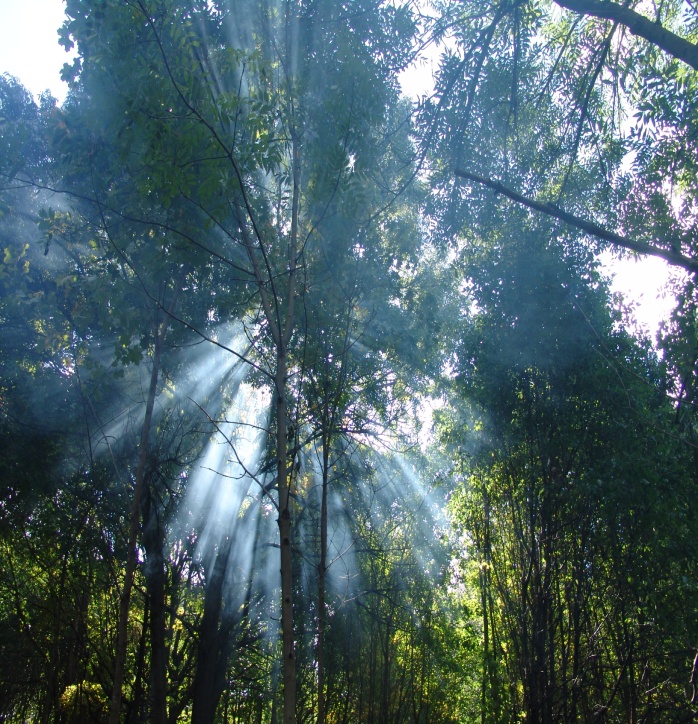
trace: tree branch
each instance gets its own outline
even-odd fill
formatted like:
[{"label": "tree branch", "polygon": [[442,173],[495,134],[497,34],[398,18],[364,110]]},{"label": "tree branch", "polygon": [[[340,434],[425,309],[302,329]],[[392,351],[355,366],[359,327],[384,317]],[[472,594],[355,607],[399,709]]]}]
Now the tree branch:
[{"label": "tree branch", "polygon": [[491,189],[526,207],[538,211],[562,221],[567,224],[606,241],[614,245],[642,254],[654,256],[661,258],[673,265],[678,266],[692,273],[698,273],[698,260],[670,250],[657,247],[647,243],[628,238],[602,228],[594,223],[573,215],[561,209],[554,204],[537,201],[523,196],[496,181],[465,171],[457,169],[453,172],[458,177],[478,183]]},{"label": "tree branch", "polygon": [[616,22],[628,28],[631,33],[644,39],[661,49],[671,56],[683,61],[694,69],[698,71],[698,46],[688,41],[663,27],[660,23],[652,21],[633,10],[608,0],[555,0],[556,5],[578,13]]}]

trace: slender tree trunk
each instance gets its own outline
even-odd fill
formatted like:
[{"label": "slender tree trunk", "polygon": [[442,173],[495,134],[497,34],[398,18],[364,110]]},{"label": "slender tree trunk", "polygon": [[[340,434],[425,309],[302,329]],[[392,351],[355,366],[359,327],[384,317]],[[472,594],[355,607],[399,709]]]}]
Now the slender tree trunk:
[{"label": "slender tree trunk", "polygon": [[54,617],[49,659],[50,664],[48,668],[46,684],[46,693],[40,717],[41,724],[50,724],[51,720],[57,718],[60,706],[59,701],[61,694],[59,680],[61,669],[61,651],[60,642],[65,581],[67,574],[68,556],[64,552],[61,572],[58,596],[55,605]]},{"label": "slender tree trunk", "polygon": [[224,581],[232,546],[232,536],[227,536],[220,545],[206,582],[204,609],[200,631],[199,648],[193,694],[192,724],[209,724],[213,722],[220,697],[220,691],[216,691],[217,669],[219,665],[222,641],[219,625],[222,606]]},{"label": "slender tree trunk", "polygon": [[325,694],[325,672],[324,649],[326,611],[325,606],[325,589],[327,565],[327,502],[329,471],[329,433],[324,433],[323,438],[322,487],[321,494],[320,539],[320,558],[318,566],[318,613],[316,661],[317,665],[317,687],[318,705],[317,724],[325,724],[326,713],[325,708],[326,703]]},{"label": "slender tree trunk", "polygon": [[286,383],[288,371],[287,348],[292,336],[295,324],[295,304],[299,225],[300,185],[300,142],[296,129],[291,127],[293,188],[290,236],[289,240],[288,281],[284,326],[279,319],[275,383],[277,402],[277,464],[279,515],[278,523],[280,535],[282,594],[282,673],[284,684],[284,724],[296,724],[296,664],[293,602],[292,531],[292,520],[290,490],[287,455],[287,414]]},{"label": "slender tree trunk", "polygon": [[292,518],[290,506],[290,485],[287,461],[287,426],[286,422],[287,408],[285,396],[286,374],[287,361],[283,347],[277,354],[276,387],[277,403],[276,407],[277,417],[276,441],[277,449],[277,470],[279,509],[278,523],[280,536],[281,576],[281,589],[282,599],[281,612],[282,634],[282,675],[284,687],[284,699],[283,718],[284,724],[295,724],[296,678],[295,646],[293,602],[292,539]]},{"label": "slender tree trunk", "polygon": [[163,550],[164,540],[155,502],[151,493],[147,488],[145,492],[143,545],[146,553],[146,580],[151,612],[150,627],[151,655],[150,675],[151,685],[151,721],[155,724],[167,724],[167,704],[166,700],[168,655],[166,643],[165,588],[165,575]]},{"label": "slender tree trunk", "polygon": [[130,705],[127,709],[126,721],[130,724],[136,724],[142,720],[146,713],[146,697],[144,693],[145,686],[144,682],[146,666],[147,632],[149,628],[150,616],[150,601],[146,598],[143,611],[143,625],[137,651],[135,679],[132,691],[133,693],[131,698]]},{"label": "slender tree trunk", "polygon": [[154,724],[167,724],[167,665],[168,655],[165,637],[164,580],[164,570],[160,569],[155,575],[154,579],[149,586],[151,602],[151,625],[150,629],[151,649],[151,719]]},{"label": "slender tree trunk", "polygon": [[[300,193],[300,140],[295,129],[291,128],[293,194],[292,199],[291,226],[288,241],[287,283],[284,297],[277,292],[274,272],[268,260],[265,242],[257,225],[249,201],[242,190],[234,206],[242,239],[252,266],[264,313],[276,352],[274,380],[276,415],[276,437],[278,512],[278,522],[280,537],[282,650],[282,676],[284,688],[283,724],[296,724],[296,667],[293,599],[292,538],[292,518],[287,448],[287,423],[288,407],[286,393],[288,369],[287,349],[295,328],[295,305],[298,252]],[[241,187],[245,187],[238,167],[234,165]],[[252,234],[248,225],[248,219],[252,227]]]},{"label": "slender tree trunk", "polygon": [[483,547],[484,559],[480,572],[481,599],[483,623],[483,668],[481,686],[481,722],[485,724],[488,718],[488,688],[491,684],[491,671],[492,667],[489,636],[488,595],[489,567],[489,503],[488,494],[484,490],[484,543]]},{"label": "slender tree trunk", "polygon": [[391,640],[392,634],[390,612],[386,618],[384,652],[381,693],[380,715],[379,720],[387,723],[389,714],[390,693]]},{"label": "slender tree trunk", "polygon": [[[110,705],[109,724],[119,724],[124,676],[127,653],[127,636],[130,601],[137,561],[137,542],[144,482],[154,407],[160,368],[160,359],[167,323],[167,319],[159,323],[160,308],[155,310],[154,328],[154,345],[150,383],[144,419],[142,427],[139,453],[130,513],[127,549],[127,558],[123,586],[120,598],[113,685]],[[181,286],[181,282],[175,290],[169,309],[168,314],[173,312]]]},{"label": "slender tree trunk", "polygon": [[161,345],[159,326],[156,320],[155,329],[155,341],[149,390],[141,436],[139,455],[130,515],[127,556],[123,587],[120,598],[113,686],[110,707],[109,724],[119,724],[123,684],[127,651],[127,635],[130,601],[137,561],[137,540],[143,484],[149,444],[154,404],[159,374]]}]

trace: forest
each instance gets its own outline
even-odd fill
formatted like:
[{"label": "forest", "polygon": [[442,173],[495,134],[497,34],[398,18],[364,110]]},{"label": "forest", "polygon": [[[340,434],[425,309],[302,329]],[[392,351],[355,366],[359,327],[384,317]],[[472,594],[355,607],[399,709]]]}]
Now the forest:
[{"label": "forest", "polygon": [[[76,53],[62,70],[68,98],[35,97],[13,76],[0,77],[0,722],[19,723],[446,724],[517,722],[686,722],[698,719],[698,291],[698,6],[691,0],[66,0],[60,44]],[[672,267],[673,312],[656,331],[636,327],[633,306],[611,290],[599,258],[661,257]],[[433,87],[416,100],[404,92],[405,78],[433,67]]]}]

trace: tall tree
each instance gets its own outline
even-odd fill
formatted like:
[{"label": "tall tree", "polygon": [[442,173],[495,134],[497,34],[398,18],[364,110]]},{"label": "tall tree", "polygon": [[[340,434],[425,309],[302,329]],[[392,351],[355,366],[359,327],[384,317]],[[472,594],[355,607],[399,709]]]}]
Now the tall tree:
[{"label": "tall tree", "polygon": [[[480,569],[481,613],[483,619],[482,716],[485,721],[522,716],[534,721],[587,719],[617,711],[625,718],[649,717],[660,711],[676,720],[690,713],[690,704],[680,694],[691,650],[684,652],[684,660],[664,667],[666,646],[680,648],[655,612],[673,607],[668,581],[680,571],[690,576],[691,562],[683,553],[672,554],[666,546],[672,510],[686,510],[691,488],[691,455],[672,427],[673,409],[666,395],[668,380],[650,351],[613,326],[602,288],[584,253],[566,254],[558,241],[541,242],[551,230],[529,227],[525,215],[513,208],[506,222],[496,222],[489,237],[471,238],[467,259],[475,312],[456,349],[454,386],[461,391],[460,418],[444,415],[444,429],[465,477],[461,493],[453,498],[459,519],[471,538],[470,551]],[[682,639],[695,626],[692,613],[675,618]],[[679,535],[690,546],[692,520]],[[657,495],[667,501],[667,508],[658,504]]]},{"label": "tall tree", "polygon": [[[295,721],[296,678],[293,611],[292,518],[295,469],[288,425],[296,416],[294,397],[288,388],[294,347],[303,344],[296,334],[298,314],[314,255],[322,254],[324,223],[336,198],[358,183],[360,169],[363,184],[381,190],[382,201],[355,210],[365,223],[395,196],[395,188],[383,188],[382,170],[369,167],[370,150],[387,139],[393,121],[385,112],[396,97],[395,72],[401,68],[410,49],[408,11],[369,1],[352,14],[328,3],[265,5],[250,3],[244,12],[225,3],[138,2],[125,6],[115,3],[68,3],[64,42],[78,42],[78,58],[72,72],[73,96],[66,114],[65,155],[74,175],[80,173],[74,193],[94,204],[112,241],[148,295],[163,312],[173,313],[140,274],[165,259],[182,270],[186,283],[179,320],[207,337],[202,313],[252,317],[256,342],[249,360],[273,390],[275,475],[264,487],[275,492],[280,540],[284,699],[284,721]],[[209,285],[211,265],[225,272],[226,294],[217,289],[193,302],[192,291]],[[346,234],[331,253],[358,256],[362,237]],[[125,235],[116,239],[114,229],[144,231],[143,257]],[[396,258],[376,248],[365,255],[389,268]],[[397,47],[392,39],[395,29],[402,31]],[[320,95],[320,81],[329,92]]]}]

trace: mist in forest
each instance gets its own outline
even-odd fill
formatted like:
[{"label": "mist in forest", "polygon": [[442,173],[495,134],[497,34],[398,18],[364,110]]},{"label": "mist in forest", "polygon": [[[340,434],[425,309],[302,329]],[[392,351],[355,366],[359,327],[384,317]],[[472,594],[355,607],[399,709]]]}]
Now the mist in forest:
[{"label": "mist in forest", "polygon": [[[33,96],[9,75],[0,76],[0,719],[8,722],[379,723],[685,721],[698,716],[695,484],[696,336],[696,110],[695,8],[675,0],[649,11],[644,3],[486,2],[227,2],[85,0],[67,3],[59,40],[74,55],[62,72],[69,89],[64,103]],[[610,254],[661,259],[672,267],[673,308],[653,340],[633,326],[631,310],[612,292],[599,260]],[[413,100],[402,89],[428,57],[434,86]]]}]

